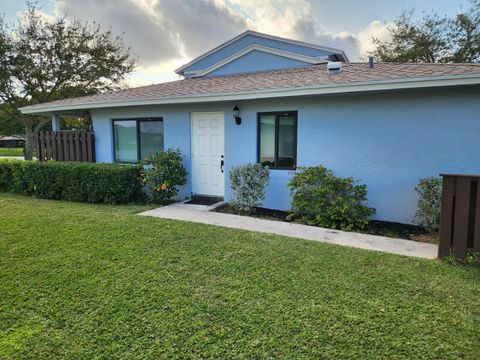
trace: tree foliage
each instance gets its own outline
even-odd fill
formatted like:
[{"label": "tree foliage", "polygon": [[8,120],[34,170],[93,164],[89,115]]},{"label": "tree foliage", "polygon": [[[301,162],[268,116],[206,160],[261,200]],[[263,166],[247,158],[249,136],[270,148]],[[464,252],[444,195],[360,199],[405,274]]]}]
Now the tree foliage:
[{"label": "tree foliage", "polygon": [[388,28],[390,39],[383,41],[377,38],[373,39],[375,45],[374,56],[381,61],[390,62],[414,62],[437,63],[480,63],[480,0],[472,0],[470,9],[465,10],[461,9],[454,17],[441,16],[435,13],[425,15],[419,20],[414,20],[414,10],[405,11],[398,16],[393,25]]},{"label": "tree foliage", "polygon": [[15,109],[12,109],[10,105],[6,103],[0,105],[0,136],[11,135],[18,135],[24,133],[24,127],[19,120]]},{"label": "tree foliage", "polygon": [[25,126],[27,141],[26,157],[30,158],[33,141],[33,133],[37,131],[50,120],[44,117],[24,115],[19,112],[20,107],[62,99],[69,97],[87,95],[120,88],[127,74],[133,70],[135,62],[130,49],[124,45],[121,38],[113,35],[110,31],[103,31],[98,24],[69,21],[65,18],[46,20],[39,12],[35,3],[27,2],[27,10],[18,20],[17,24],[8,24],[3,21],[0,22],[0,101],[8,104],[16,111],[16,115]]}]

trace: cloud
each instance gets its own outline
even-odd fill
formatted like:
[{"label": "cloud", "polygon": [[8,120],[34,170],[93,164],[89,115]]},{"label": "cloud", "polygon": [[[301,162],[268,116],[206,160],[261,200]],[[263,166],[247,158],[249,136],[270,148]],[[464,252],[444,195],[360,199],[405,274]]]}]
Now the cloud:
[{"label": "cloud", "polygon": [[393,23],[386,23],[375,20],[369,24],[367,28],[363,30],[358,33],[360,56],[365,57],[372,53],[374,49],[373,38],[376,38],[383,41],[388,41],[391,37],[388,28],[394,25]]},{"label": "cloud", "polygon": [[348,32],[343,32],[336,34],[329,33],[318,27],[312,19],[300,19],[295,23],[293,28],[298,37],[302,40],[317,44],[338,48],[344,50],[350,60],[356,60],[359,56],[359,52],[360,44],[358,39],[355,35]]},{"label": "cloud", "polygon": [[347,31],[332,33],[322,28],[315,20],[309,0],[123,0],[110,1],[88,0],[56,0],[54,15],[86,21],[95,21],[105,29],[110,29],[116,34],[122,36],[126,44],[132,48],[139,58],[139,67],[130,79],[132,84],[148,83],[175,79],[174,69],[183,64],[248,29],[285,37],[343,49],[351,61],[364,57],[372,50],[371,36],[382,38],[387,37],[386,24],[374,20],[363,30],[356,34]]},{"label": "cloud", "polygon": [[372,35],[381,39],[388,38],[387,27],[391,24],[384,24],[377,20],[372,21],[366,28],[358,33],[353,33],[346,30],[338,33],[332,33],[322,28],[316,21],[312,12],[311,2],[307,0],[229,0],[229,3],[233,4],[239,13],[244,16],[250,28],[271,34],[337,48],[344,50],[351,61],[357,61],[366,57],[373,50]]},{"label": "cloud", "polygon": [[169,59],[181,56],[170,31],[166,28],[165,24],[152,13],[147,11],[138,4],[131,1],[125,0],[114,1],[110,2],[106,1],[88,0],[77,1],[73,0],[58,0],[56,4],[56,9],[59,15],[84,21],[94,21],[101,25],[104,29],[111,29],[114,33],[123,37],[127,45],[131,46],[134,51],[140,57],[142,66],[148,66],[162,61],[162,59]]},{"label": "cloud", "polygon": [[157,3],[154,7],[154,12],[164,14],[165,18],[165,24],[172,36],[178,40],[182,47],[182,53],[188,57],[195,57],[246,30],[247,26],[246,20],[224,4],[220,2],[210,1],[186,0],[164,0]]},{"label": "cloud", "polygon": [[116,34],[122,35],[126,43],[138,54],[142,67],[153,66],[179,58],[190,58],[198,55],[203,51],[222,42],[236,35],[246,28],[246,22],[225,6],[220,3],[209,1],[181,0],[125,0],[111,1],[85,0],[57,0],[56,5],[57,14],[84,21],[94,21],[100,24],[104,29],[111,29]]},{"label": "cloud", "polygon": [[297,35],[293,25],[297,22],[302,19],[311,17],[311,6],[308,0],[264,0],[260,1],[256,0],[224,0],[233,5],[240,14],[244,16],[250,29],[274,35],[291,38]]}]

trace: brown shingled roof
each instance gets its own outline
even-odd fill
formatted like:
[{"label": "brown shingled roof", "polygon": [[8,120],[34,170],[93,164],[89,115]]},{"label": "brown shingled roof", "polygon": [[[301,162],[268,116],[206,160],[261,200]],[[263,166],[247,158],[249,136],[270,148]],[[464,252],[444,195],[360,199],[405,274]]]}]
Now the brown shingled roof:
[{"label": "brown shingled roof", "polygon": [[420,78],[444,77],[459,75],[480,75],[480,65],[472,64],[377,63],[374,68],[368,68],[367,63],[344,63],[341,74],[328,74],[325,64],[304,67],[261,72],[187,79],[105,93],[89,96],[60,100],[44,104],[35,105],[29,108],[62,105],[69,105],[116,101],[196,95],[231,94],[267,90],[293,88],[311,86],[351,84],[363,82],[396,80]]}]

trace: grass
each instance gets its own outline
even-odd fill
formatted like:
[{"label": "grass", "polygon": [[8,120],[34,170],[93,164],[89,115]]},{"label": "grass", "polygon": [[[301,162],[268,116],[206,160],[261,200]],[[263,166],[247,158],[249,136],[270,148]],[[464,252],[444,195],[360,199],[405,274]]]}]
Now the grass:
[{"label": "grass", "polygon": [[480,270],[472,267],[454,266],[440,261],[416,259],[276,236],[204,225],[134,216],[146,206],[104,206],[41,200],[0,193],[0,358],[230,358],[408,358],[475,359],[480,352]]},{"label": "grass", "polygon": [[0,148],[0,156],[22,156],[24,155],[23,150],[23,148]]}]

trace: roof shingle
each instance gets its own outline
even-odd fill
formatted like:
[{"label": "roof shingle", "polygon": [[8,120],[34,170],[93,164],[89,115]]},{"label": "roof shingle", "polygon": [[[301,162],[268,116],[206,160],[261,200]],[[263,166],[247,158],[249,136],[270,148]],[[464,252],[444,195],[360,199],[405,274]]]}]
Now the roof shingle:
[{"label": "roof shingle", "polygon": [[83,104],[91,102],[116,101],[168,97],[191,95],[228,94],[260,90],[283,89],[319,85],[334,85],[364,82],[436,77],[457,75],[480,74],[480,65],[474,64],[379,63],[373,68],[368,68],[367,63],[344,63],[341,74],[328,74],[325,64],[304,67],[262,72],[228,75],[213,77],[193,78],[122,90],[81,97],[60,100],[48,103],[48,105],[66,105]]}]

